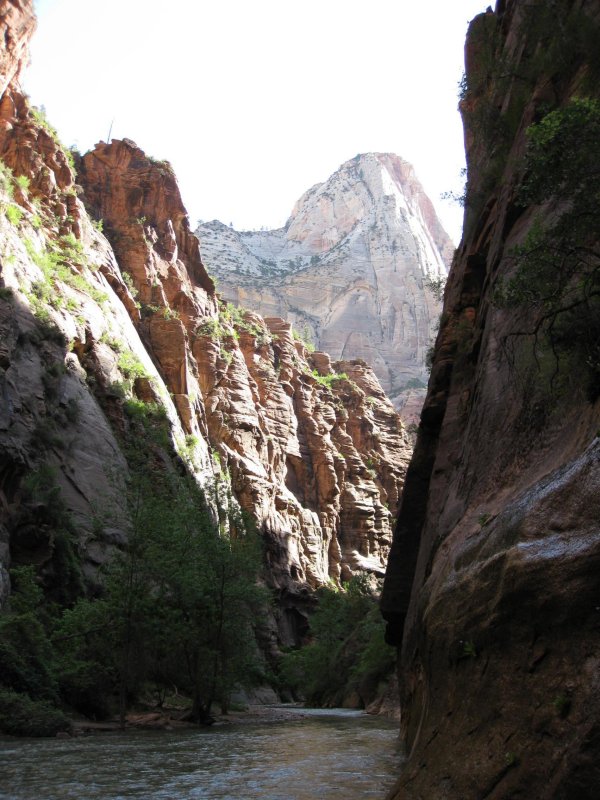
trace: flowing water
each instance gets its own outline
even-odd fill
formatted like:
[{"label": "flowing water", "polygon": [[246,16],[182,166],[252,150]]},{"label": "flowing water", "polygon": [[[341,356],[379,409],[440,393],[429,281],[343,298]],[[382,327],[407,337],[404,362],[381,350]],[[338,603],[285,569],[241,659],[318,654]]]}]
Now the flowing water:
[{"label": "flowing water", "polygon": [[366,798],[384,798],[398,772],[397,726],[389,721],[352,711],[302,711],[302,717],[279,722],[215,726],[211,728],[180,731],[140,731],[123,733],[106,733],[69,739],[0,739],[0,800],[119,800],[124,797],[148,800],[332,800],[362,800]]}]

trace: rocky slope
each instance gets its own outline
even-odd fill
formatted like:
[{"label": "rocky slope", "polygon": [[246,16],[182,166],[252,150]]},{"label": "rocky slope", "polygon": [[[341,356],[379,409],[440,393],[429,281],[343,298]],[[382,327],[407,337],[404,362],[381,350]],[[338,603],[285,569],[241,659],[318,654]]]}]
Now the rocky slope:
[{"label": "rocky slope", "polygon": [[[597,97],[597,55],[600,38],[600,4],[570,1],[533,5],[518,0],[499,0],[495,10],[479,16],[471,24],[466,49],[467,74],[462,104],[468,160],[465,232],[450,273],[429,386],[414,456],[409,469],[381,602],[390,640],[400,646],[402,729],[408,759],[391,799],[494,798],[582,799],[596,797],[600,783],[600,653],[598,603],[600,584],[598,389],[597,374],[598,197],[593,188],[582,198],[580,188],[597,167],[597,104],[571,99]],[[579,227],[581,203],[588,202],[584,228]],[[525,132],[534,123],[541,124],[537,138]]]},{"label": "rocky slope", "polygon": [[362,154],[343,164],[326,182],[313,186],[299,199],[284,229],[268,231],[238,232],[217,221],[201,224],[197,230],[208,271],[219,279],[219,289],[229,301],[287,319],[319,347],[336,358],[361,358],[371,364],[385,391],[408,419],[419,409],[427,376],[425,357],[438,321],[440,302],[426,283],[444,278],[454,249],[410,164],[393,154]]},{"label": "rocky slope", "polygon": [[1,600],[8,596],[7,566],[32,562],[51,591],[71,580],[70,597],[77,593],[74,561],[81,562],[88,585],[93,584],[98,567],[127,539],[124,483],[128,472],[124,443],[134,430],[133,417],[141,404],[150,413],[167,415],[170,444],[159,454],[149,443],[148,457],[172,469],[192,471],[210,499],[237,504],[254,517],[265,541],[267,579],[281,597],[280,636],[289,643],[297,638],[303,604],[311,588],[365,570],[382,573],[391,538],[391,521],[397,505],[410,448],[400,422],[371,370],[361,361],[333,362],[323,353],[310,354],[292,336],[290,324],[226,307],[204,269],[170,165],[150,159],[130,140],[101,143],[73,165],[50,127],[17,89],[18,70],[33,23],[31,2],[0,4],[9,56],[3,67],[9,83],[0,100],[1,213],[0,218],[0,394]]}]

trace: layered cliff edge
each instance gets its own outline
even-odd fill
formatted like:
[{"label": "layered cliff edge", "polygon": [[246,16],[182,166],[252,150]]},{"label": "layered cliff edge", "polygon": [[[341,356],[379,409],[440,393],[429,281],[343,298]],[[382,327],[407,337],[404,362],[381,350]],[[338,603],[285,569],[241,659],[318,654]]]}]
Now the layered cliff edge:
[{"label": "layered cliff edge", "polygon": [[441,305],[439,295],[431,288],[444,281],[454,249],[410,163],[390,153],[365,153],[347,161],[325,181],[308,189],[295,205],[284,229],[239,232],[217,221],[200,224],[197,229],[207,270],[218,279],[219,290],[229,300],[250,307],[267,316],[275,315],[288,319],[320,348],[336,358],[361,358],[371,365],[387,394],[408,423],[418,419],[428,375],[426,355],[437,329]]},{"label": "layered cliff edge", "polygon": [[[0,21],[9,44],[1,67],[5,88],[0,100],[1,207],[0,370],[0,484],[2,507],[0,531],[0,602],[9,594],[8,566],[33,563],[48,589],[63,576],[65,551],[82,562],[86,579],[93,584],[99,567],[127,540],[125,488],[128,471],[122,438],[131,433],[136,404],[162,409],[169,421],[171,445],[162,455],[166,469],[191,470],[210,498],[215,493],[252,515],[265,542],[265,577],[280,599],[279,637],[288,644],[297,643],[311,589],[365,571],[382,575],[410,446],[398,417],[371,370],[363,361],[331,361],[325,353],[309,353],[284,321],[234,309],[222,302],[203,266],[170,164],[149,158],[131,140],[112,141],[73,161],[41,114],[31,108],[18,87],[19,71],[34,24],[31,2],[0,3]],[[56,488],[66,506],[73,542],[56,530],[50,507]]]},{"label": "layered cliff edge", "polygon": [[449,276],[431,376],[386,575],[382,604],[389,639],[400,647],[401,727],[408,758],[390,799],[486,798],[593,799],[600,785],[600,531],[600,458],[597,342],[598,194],[591,183],[587,207],[580,188],[597,171],[599,8],[598,2],[525,3],[520,0],[502,0],[471,23],[466,46],[466,78],[462,102],[468,163],[464,235]]}]

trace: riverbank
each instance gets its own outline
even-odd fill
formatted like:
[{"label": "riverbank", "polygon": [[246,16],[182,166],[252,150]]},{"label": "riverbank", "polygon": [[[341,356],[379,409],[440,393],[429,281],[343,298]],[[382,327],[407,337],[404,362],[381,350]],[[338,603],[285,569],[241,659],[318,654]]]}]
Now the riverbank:
[{"label": "riverbank", "polygon": [[[210,727],[218,727],[230,725],[277,723],[305,719],[318,711],[324,715],[341,711],[343,709],[323,709],[306,708],[300,703],[263,703],[247,703],[243,708],[232,709],[226,714],[213,714],[214,722]],[[198,724],[185,718],[189,710],[178,706],[168,706],[161,708],[146,708],[130,711],[126,716],[125,730],[181,730],[198,728]],[[386,691],[365,709],[353,708],[346,708],[342,711],[352,714],[366,713],[370,716],[380,716],[392,721],[399,721],[399,710],[396,681],[392,680]],[[81,717],[72,720],[72,735],[76,736],[107,732],[113,732],[122,730],[119,719],[115,717],[110,720],[98,722]]]},{"label": "riverbank", "polygon": [[[308,715],[300,704],[293,704],[271,705],[257,704],[247,706],[246,710],[233,710],[226,714],[219,714],[214,717],[215,721],[211,727],[218,726],[286,722],[306,718]],[[155,710],[132,711],[126,715],[126,721],[125,730],[177,730],[198,728],[197,724],[181,718],[183,716],[180,709],[161,709]],[[118,719],[114,718],[110,720],[99,722],[80,718],[72,720],[72,731],[75,736],[122,730]]]}]

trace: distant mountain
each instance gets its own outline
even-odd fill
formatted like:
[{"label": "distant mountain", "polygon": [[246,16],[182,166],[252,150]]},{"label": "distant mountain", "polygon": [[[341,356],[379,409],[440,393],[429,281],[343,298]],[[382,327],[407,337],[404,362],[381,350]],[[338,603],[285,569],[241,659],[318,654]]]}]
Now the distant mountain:
[{"label": "distant mountain", "polygon": [[427,284],[445,278],[454,249],[411,165],[394,154],[361,154],[343,164],[326,182],[313,186],[299,199],[284,229],[240,232],[217,221],[200,224],[197,231],[206,268],[218,280],[220,293],[230,300],[266,315],[288,318],[296,329],[311,338],[318,349],[330,353],[334,359],[363,358],[371,365],[392,401],[410,417],[419,407],[427,379],[425,357],[438,321],[441,304]]}]

